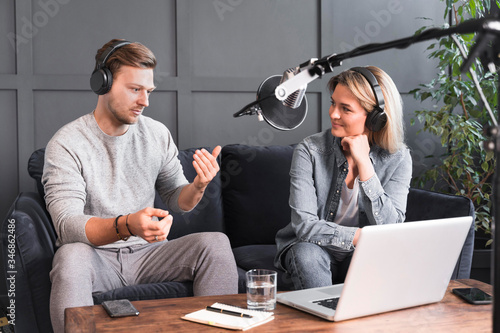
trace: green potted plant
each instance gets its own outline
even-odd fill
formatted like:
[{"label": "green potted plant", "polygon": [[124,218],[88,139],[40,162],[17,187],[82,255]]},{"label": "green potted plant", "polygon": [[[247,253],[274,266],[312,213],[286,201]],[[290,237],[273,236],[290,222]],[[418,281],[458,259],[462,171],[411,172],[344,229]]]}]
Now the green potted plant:
[{"label": "green potted plant", "polygon": [[[424,172],[414,178],[413,186],[465,196],[471,199],[475,207],[476,215],[476,233],[475,248],[480,249],[491,248],[491,206],[492,178],[495,168],[495,153],[483,149],[483,143],[489,139],[483,129],[494,124],[475,86],[470,73],[462,74],[460,70],[463,59],[459,46],[468,54],[474,43],[474,34],[439,39],[429,46],[429,58],[439,62],[437,75],[429,83],[423,84],[410,92],[418,101],[433,100],[434,108],[415,111],[415,116],[422,126],[418,133],[422,131],[433,134],[440,138],[445,153],[439,156],[439,162],[431,166]],[[490,0],[472,0],[468,1],[446,0],[445,18],[454,26],[468,19],[485,17],[490,11]],[[476,73],[477,79],[492,110],[494,118],[497,119],[497,76],[482,68],[480,61],[476,60],[471,69]],[[415,119],[411,119],[411,126],[415,125]],[[428,28],[423,26],[417,33]],[[479,254],[473,255],[477,259]],[[490,261],[486,259],[488,267]]]}]

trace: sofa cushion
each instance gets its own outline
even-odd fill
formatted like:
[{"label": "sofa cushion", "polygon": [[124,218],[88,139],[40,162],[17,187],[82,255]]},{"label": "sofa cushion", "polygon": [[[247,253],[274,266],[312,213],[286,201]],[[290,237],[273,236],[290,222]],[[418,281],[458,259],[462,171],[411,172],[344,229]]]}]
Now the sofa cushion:
[{"label": "sofa cushion", "polygon": [[237,266],[238,278],[238,293],[246,293],[246,270],[242,268],[239,266]]},{"label": "sofa cushion", "polygon": [[264,146],[229,145],[222,148],[222,160],[221,175],[226,233],[231,241],[232,247],[257,244],[275,244],[275,233],[290,222],[290,208],[288,203],[290,178],[289,174],[294,146]]},{"label": "sofa cushion", "polygon": [[[185,214],[172,213],[174,223],[173,223],[169,234],[168,239],[174,239],[189,234],[197,232],[214,231],[224,232],[224,224],[222,207],[221,178],[220,171],[207,187],[204,194],[203,198],[193,210]],[[192,164],[193,160],[193,155],[198,147],[179,151],[178,157],[183,168],[184,174],[189,182],[193,181],[197,174]],[[168,210],[157,193],[155,201],[155,207]],[[211,152],[211,148],[206,147],[205,149]],[[220,158],[218,158],[219,162],[220,165]]]},{"label": "sofa cushion", "polygon": [[[436,192],[420,189],[410,188],[407,203],[406,218],[405,222],[437,219],[466,216],[470,216],[475,220],[475,210],[472,201],[466,197]],[[468,279],[470,276],[474,246],[475,223],[472,224],[451,278],[454,279]]]},{"label": "sofa cushion", "polygon": [[293,290],[293,284],[288,274],[274,267],[274,257],[277,251],[277,246],[272,244],[267,245],[250,245],[233,248],[235,259],[239,267],[246,271],[253,269],[265,269],[277,271],[278,273],[277,287],[278,291],[286,291]]},{"label": "sofa cushion", "polygon": [[405,222],[424,220],[443,218],[459,217],[464,216],[474,216],[475,214],[474,207],[470,199],[466,197],[442,193],[440,193],[422,189],[410,188],[408,196]]}]

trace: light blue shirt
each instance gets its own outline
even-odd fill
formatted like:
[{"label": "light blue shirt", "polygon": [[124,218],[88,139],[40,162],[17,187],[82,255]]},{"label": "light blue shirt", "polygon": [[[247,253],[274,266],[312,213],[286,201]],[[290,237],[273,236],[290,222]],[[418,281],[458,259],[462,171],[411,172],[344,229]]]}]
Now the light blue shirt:
[{"label": "light blue shirt", "polygon": [[[331,250],[350,251],[354,250],[353,241],[357,227],[343,226],[334,222],[338,209],[342,187],[348,172],[348,164],[340,146],[341,138],[333,137],[330,130],[307,137],[295,147],[290,174],[291,178],[289,203],[291,208],[291,222],[277,233],[276,240],[278,249],[274,264],[280,268],[286,270],[282,265],[281,257],[290,246],[299,242],[312,242]],[[366,181],[359,181],[358,208],[359,227],[378,224],[399,223],[404,222],[405,218],[406,206],[412,171],[412,162],[409,149],[405,148],[391,154],[387,151],[373,144],[369,154],[376,174]]]}]

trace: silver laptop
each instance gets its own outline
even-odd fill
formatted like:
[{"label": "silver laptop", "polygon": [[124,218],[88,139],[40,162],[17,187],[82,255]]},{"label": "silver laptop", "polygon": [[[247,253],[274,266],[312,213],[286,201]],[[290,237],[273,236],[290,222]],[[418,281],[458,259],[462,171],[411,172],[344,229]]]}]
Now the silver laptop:
[{"label": "silver laptop", "polygon": [[[331,321],[339,321],[436,302],[443,298],[472,222],[472,217],[452,218],[363,227],[344,283],[325,287],[307,289],[277,294],[277,301]],[[336,309],[329,308],[336,302]]]}]

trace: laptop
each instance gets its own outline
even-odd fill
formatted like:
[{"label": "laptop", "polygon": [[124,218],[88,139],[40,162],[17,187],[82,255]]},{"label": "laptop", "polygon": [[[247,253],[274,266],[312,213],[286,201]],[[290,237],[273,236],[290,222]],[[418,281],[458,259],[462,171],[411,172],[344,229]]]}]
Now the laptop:
[{"label": "laptop", "polygon": [[312,314],[331,321],[339,321],[422,305],[437,302],[443,298],[473,220],[471,216],[383,225],[367,226],[362,229],[344,283],[331,286],[281,293],[276,296],[278,302]]}]

